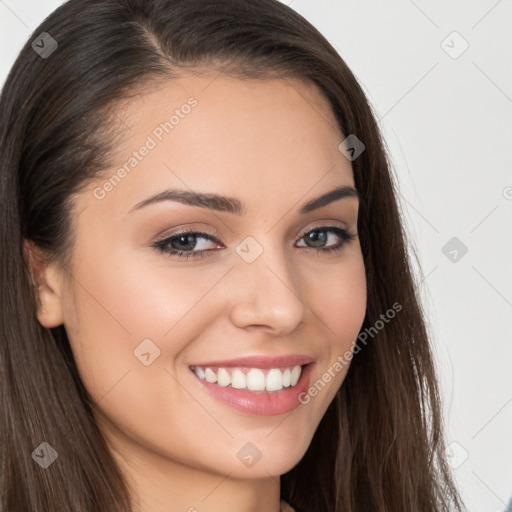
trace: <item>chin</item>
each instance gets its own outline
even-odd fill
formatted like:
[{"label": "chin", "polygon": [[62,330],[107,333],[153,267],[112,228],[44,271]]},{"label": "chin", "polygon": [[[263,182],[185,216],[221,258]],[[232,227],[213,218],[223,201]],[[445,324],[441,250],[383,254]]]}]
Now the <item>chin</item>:
[{"label": "chin", "polygon": [[[278,438],[271,440],[273,433],[265,441],[258,444],[259,449],[255,448],[248,443],[243,445],[241,449],[237,452],[237,457],[243,462],[237,466],[232,475],[241,478],[266,478],[270,475],[275,476],[285,474],[298,464],[303,457],[309,447],[309,443],[304,442],[304,436],[288,436],[287,442],[283,443]],[[297,442],[300,438],[302,442]],[[254,458],[251,460],[250,455]]]}]

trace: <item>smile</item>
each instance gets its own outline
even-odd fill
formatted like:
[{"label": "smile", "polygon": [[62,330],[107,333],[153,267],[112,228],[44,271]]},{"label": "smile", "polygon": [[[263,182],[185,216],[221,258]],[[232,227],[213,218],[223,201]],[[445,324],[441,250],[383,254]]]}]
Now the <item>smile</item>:
[{"label": "smile", "polygon": [[233,409],[248,414],[262,416],[270,416],[286,413],[302,405],[299,397],[308,389],[315,363],[309,364],[269,368],[262,368],[243,366],[226,367],[209,365],[200,366],[196,365],[190,367],[191,374],[201,389],[205,391],[207,395]]},{"label": "smile", "polygon": [[191,367],[195,374],[202,380],[224,387],[230,386],[236,389],[244,389],[250,391],[262,391],[273,392],[282,390],[284,388],[292,387],[296,385],[303,369],[299,364],[291,367],[286,367],[266,369],[243,367],[232,367],[228,368],[218,367],[205,367],[195,366]]}]

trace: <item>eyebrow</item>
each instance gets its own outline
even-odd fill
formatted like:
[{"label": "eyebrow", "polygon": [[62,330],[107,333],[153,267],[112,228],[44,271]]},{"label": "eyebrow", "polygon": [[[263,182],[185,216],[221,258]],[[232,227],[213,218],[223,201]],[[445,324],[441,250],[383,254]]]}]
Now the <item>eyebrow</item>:
[{"label": "eyebrow", "polygon": [[[246,211],[245,205],[239,200],[235,198],[211,193],[205,193],[175,188],[171,188],[148,198],[136,204],[130,211],[130,213],[145,207],[149,205],[166,201],[174,201],[193,206],[197,206],[238,215],[245,215]],[[340,199],[349,198],[355,198],[360,200],[359,194],[355,188],[347,185],[343,185],[309,201],[303,205],[299,211],[300,214],[305,214],[320,208]]]}]

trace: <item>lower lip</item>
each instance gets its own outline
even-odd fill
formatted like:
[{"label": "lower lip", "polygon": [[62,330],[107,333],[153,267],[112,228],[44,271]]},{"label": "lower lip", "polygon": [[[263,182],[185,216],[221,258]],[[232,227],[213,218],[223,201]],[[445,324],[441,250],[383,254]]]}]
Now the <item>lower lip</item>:
[{"label": "lower lip", "polygon": [[254,415],[267,416],[283,414],[296,408],[301,403],[298,397],[308,389],[314,363],[310,363],[303,367],[300,377],[295,386],[277,391],[270,392],[266,391],[248,391],[245,389],[237,389],[230,386],[223,387],[199,378],[191,369],[193,375],[210,395],[219,401],[226,404],[239,411]]}]

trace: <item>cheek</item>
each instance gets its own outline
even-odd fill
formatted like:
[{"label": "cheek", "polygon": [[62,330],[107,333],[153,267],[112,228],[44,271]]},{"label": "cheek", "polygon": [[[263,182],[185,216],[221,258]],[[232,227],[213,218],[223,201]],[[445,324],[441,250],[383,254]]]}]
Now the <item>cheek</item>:
[{"label": "cheek", "polygon": [[305,294],[309,306],[315,314],[325,341],[329,340],[331,350],[344,351],[356,338],[362,325],[366,311],[367,297],[365,268],[361,252],[356,250],[341,258],[339,262],[331,265],[317,266],[314,271],[304,272]]},{"label": "cheek", "polygon": [[156,449],[163,446],[186,459],[194,456],[194,442],[180,448],[168,440],[170,428],[176,435],[175,439],[185,439],[190,436],[199,438],[205,425],[214,430],[215,423],[193,399],[176,382],[175,377],[180,378],[176,371],[180,366],[182,351],[217,317],[215,307],[208,299],[208,293],[224,273],[214,270],[202,279],[192,279],[199,272],[183,268],[171,270],[167,263],[144,264],[140,261],[105,256],[96,258],[96,265],[84,264],[76,268],[76,281],[87,285],[75,287],[73,301],[68,301],[65,325],[80,376],[88,392],[102,414],[98,418],[105,418],[131,437],[152,445]]},{"label": "cheek", "polygon": [[[127,371],[131,371],[130,378],[146,379],[149,368],[163,368],[179,361],[181,353],[192,339],[218,317],[214,303],[208,300],[208,294],[223,275],[226,269],[213,268],[208,272],[199,272],[197,268],[171,267],[164,255],[150,258],[147,253],[129,257],[121,254],[84,254],[75,271],[76,282],[81,283],[73,289],[74,299],[66,302],[65,325],[79,371],[91,395],[101,398]],[[146,362],[154,360],[148,368],[141,362],[142,354],[149,353],[149,357],[145,355]]]},{"label": "cheek", "polygon": [[[172,268],[163,255],[162,260],[142,254],[131,258],[95,257],[95,264],[86,263],[76,271],[83,282],[87,283],[86,287],[76,287],[77,301],[80,305],[79,321],[90,331],[101,334],[101,338],[113,341],[109,344],[112,349],[130,347],[135,348],[137,342],[149,338],[161,341],[173,336],[172,332],[185,323],[197,322],[198,317],[205,318],[206,311],[202,306],[201,302],[222,275],[222,270],[213,269],[207,273],[184,267]],[[114,340],[120,341],[116,346]]]},{"label": "cheek", "polygon": [[367,302],[367,285],[364,261],[358,245],[337,264],[319,268],[315,276],[308,279],[308,286],[310,301],[310,306],[318,318],[317,326],[322,334],[319,338],[325,346],[320,348],[325,352],[326,359],[322,361],[324,369],[328,368],[334,376],[331,381],[331,396],[333,396],[343,381],[349,369],[354,345],[363,323],[366,312]]},{"label": "cheek", "polygon": [[322,356],[312,377],[309,388],[301,398],[301,402],[310,412],[309,416],[318,421],[307,424],[312,437],[317,425],[343,383],[351,364],[354,344],[362,326],[366,311],[367,300],[365,267],[360,251],[355,251],[338,263],[317,268],[315,272],[308,272],[304,274],[305,291],[308,298],[307,304],[314,314],[312,322],[315,326],[317,349]]}]

